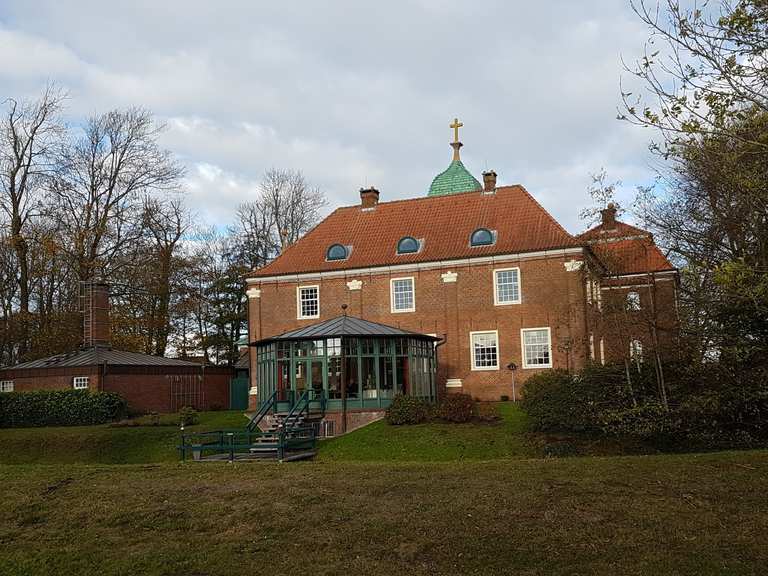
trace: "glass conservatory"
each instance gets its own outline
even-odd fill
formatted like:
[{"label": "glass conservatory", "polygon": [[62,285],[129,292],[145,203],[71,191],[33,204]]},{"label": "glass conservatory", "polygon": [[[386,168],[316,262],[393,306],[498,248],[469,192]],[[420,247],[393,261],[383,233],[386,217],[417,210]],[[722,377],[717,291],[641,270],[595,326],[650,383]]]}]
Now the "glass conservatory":
[{"label": "glass conservatory", "polygon": [[273,403],[276,412],[287,412],[303,397],[316,404],[314,408],[329,412],[359,409],[385,409],[397,393],[418,397],[428,401],[436,400],[436,387],[435,383],[437,338],[347,316],[335,318],[254,343],[257,361],[257,370],[255,376],[260,406],[267,402]]}]

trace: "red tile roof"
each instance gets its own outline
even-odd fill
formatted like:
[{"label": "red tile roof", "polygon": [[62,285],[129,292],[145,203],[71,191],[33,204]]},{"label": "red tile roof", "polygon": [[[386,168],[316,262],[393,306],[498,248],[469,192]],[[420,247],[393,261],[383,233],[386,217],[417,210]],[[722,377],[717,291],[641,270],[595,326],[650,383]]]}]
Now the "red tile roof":
[{"label": "red tile roof", "polygon": [[655,244],[652,235],[647,231],[620,221],[616,221],[609,226],[601,224],[577,236],[577,239],[591,246],[594,253],[606,267],[608,274],[620,275],[675,270],[674,267]]},{"label": "red tile roof", "polygon": [[650,236],[649,232],[623,222],[615,221],[614,225],[609,228],[604,224],[597,225],[581,234],[576,236],[577,239],[588,242],[597,241],[614,238],[623,238],[635,236]]},{"label": "red tile roof", "polygon": [[[359,205],[339,208],[271,263],[255,271],[251,276],[258,277],[361,268],[535,251],[578,246],[576,239],[563,229],[545,209],[520,185],[499,188],[492,194],[473,192],[379,203],[373,210],[362,210]],[[468,241],[472,232],[481,227],[496,231],[496,243],[489,246],[471,247]],[[422,246],[417,254],[396,255],[396,243],[406,235],[421,240]],[[352,248],[349,257],[343,261],[326,261],[326,252],[329,246],[338,243]]]},{"label": "red tile roof", "polygon": [[609,275],[620,275],[675,270],[674,267],[654,243],[648,235],[647,237],[639,239],[629,239],[593,244],[591,248],[598,258],[604,265]]}]

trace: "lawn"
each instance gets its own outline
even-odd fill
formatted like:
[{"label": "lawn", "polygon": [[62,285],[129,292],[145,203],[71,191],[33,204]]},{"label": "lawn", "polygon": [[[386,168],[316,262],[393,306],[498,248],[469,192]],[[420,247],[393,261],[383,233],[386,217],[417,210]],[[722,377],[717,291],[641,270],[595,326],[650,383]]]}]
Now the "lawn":
[{"label": "lawn", "polygon": [[501,458],[526,458],[534,456],[538,453],[532,438],[525,434],[526,421],[524,413],[513,403],[502,403],[498,405],[502,421],[492,423],[473,423],[465,424],[431,423],[411,426],[391,426],[380,420],[351,434],[323,441],[319,455],[321,460],[336,461],[422,461],[485,460]]},{"label": "lawn", "polygon": [[309,462],[305,463],[181,464],[110,466],[0,466],[0,574],[78,576],[123,574],[220,576],[292,574],[459,574],[736,575],[761,574],[768,565],[768,498],[768,451],[686,455],[409,463]]},{"label": "lawn", "polygon": [[[118,464],[172,462],[180,460],[177,448],[180,432],[175,415],[162,415],[158,426],[151,425],[152,418],[143,416],[140,420],[145,426],[131,427],[113,427],[108,425],[90,426],[11,429],[0,430],[0,464]],[[236,411],[201,412],[199,424],[187,428],[191,430],[209,430],[221,428],[243,428],[247,421],[242,412]]]},{"label": "lawn", "polygon": [[[498,407],[502,420],[490,423],[450,424],[433,422],[414,426],[390,426],[381,420],[347,435],[320,441],[318,460],[330,462],[371,462],[376,461],[405,462],[409,461],[426,462],[473,460],[491,460],[501,458],[528,458],[540,456],[554,443],[562,443],[562,439],[527,433],[525,415],[514,403],[499,403]],[[161,423],[174,425],[151,425],[154,418],[146,417],[139,419],[143,426],[129,427],[98,426],[9,429],[0,430],[0,464],[132,464],[178,462],[179,429],[175,415],[160,416]],[[235,411],[201,412],[199,425],[187,427],[189,431],[245,427],[246,421],[242,412]],[[575,448],[578,453],[589,455],[621,454],[629,449],[625,445],[611,445],[609,441],[575,437],[566,439],[566,444]]]}]

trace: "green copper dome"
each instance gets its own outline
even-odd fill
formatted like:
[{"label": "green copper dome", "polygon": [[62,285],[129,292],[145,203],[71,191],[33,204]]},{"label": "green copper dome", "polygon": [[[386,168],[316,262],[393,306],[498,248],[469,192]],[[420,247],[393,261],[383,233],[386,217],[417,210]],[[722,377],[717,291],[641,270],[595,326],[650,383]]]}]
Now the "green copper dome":
[{"label": "green copper dome", "polygon": [[481,190],[482,186],[478,180],[474,178],[459,159],[454,159],[446,170],[436,176],[433,181],[429,189],[428,196],[448,195],[453,194]]}]

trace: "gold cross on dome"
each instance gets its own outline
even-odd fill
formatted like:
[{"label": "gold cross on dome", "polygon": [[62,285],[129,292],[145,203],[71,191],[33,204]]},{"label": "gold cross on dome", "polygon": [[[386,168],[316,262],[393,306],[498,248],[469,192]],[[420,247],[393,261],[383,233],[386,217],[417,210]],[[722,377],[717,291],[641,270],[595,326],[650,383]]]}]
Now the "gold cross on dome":
[{"label": "gold cross on dome", "polygon": [[453,129],[454,129],[454,143],[458,143],[459,141],[459,128],[463,127],[463,123],[462,123],[457,119],[459,118],[455,118],[453,122],[448,126]]}]

